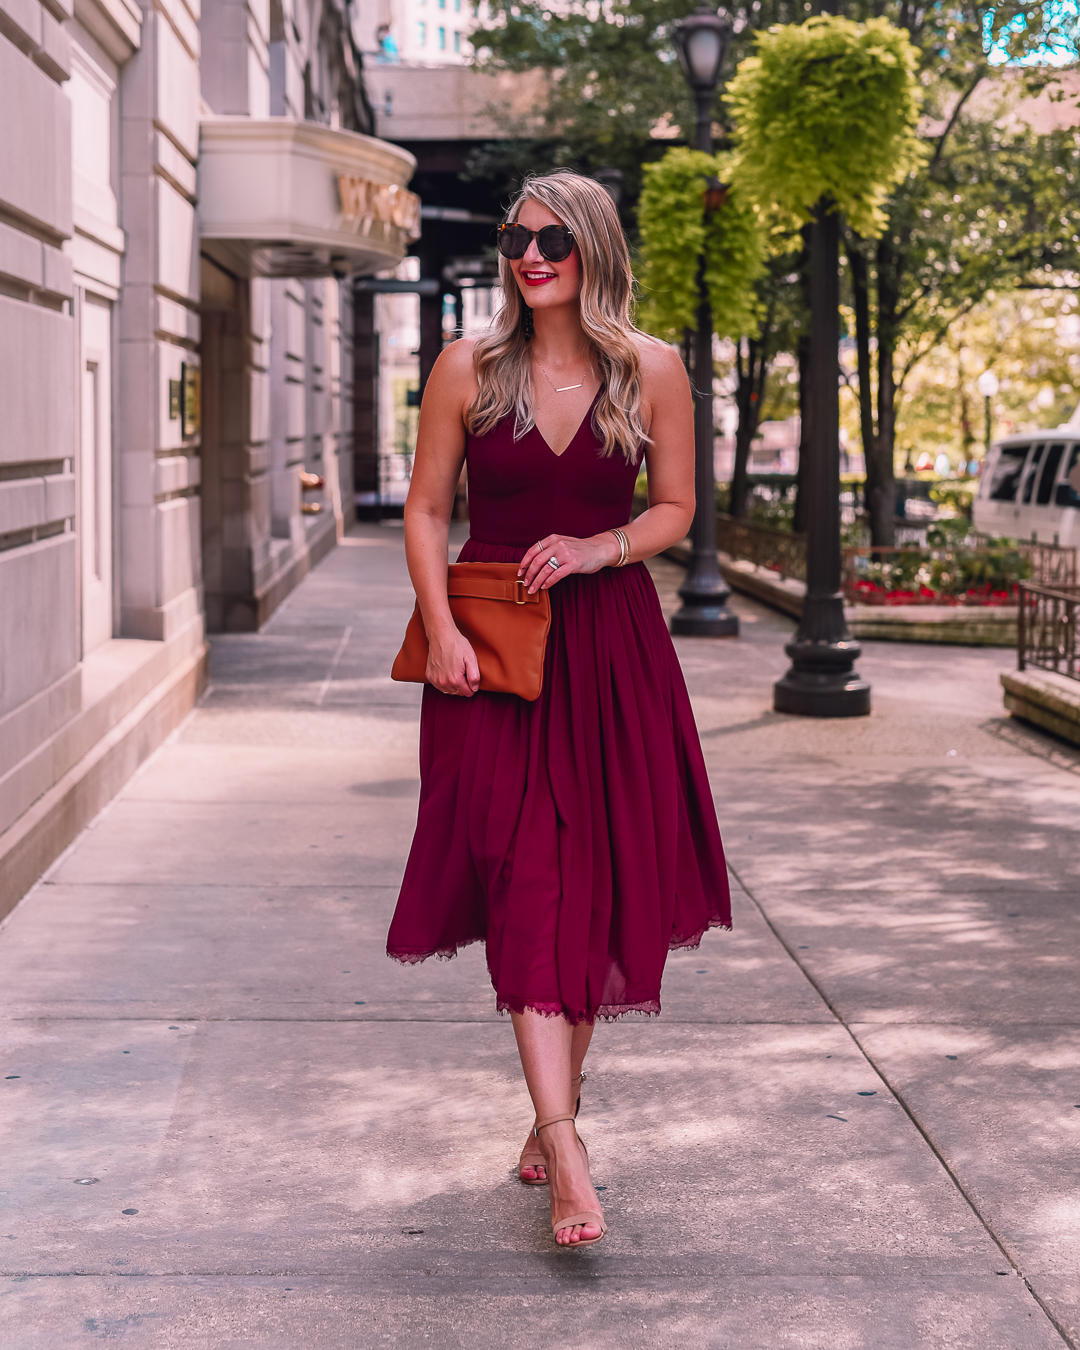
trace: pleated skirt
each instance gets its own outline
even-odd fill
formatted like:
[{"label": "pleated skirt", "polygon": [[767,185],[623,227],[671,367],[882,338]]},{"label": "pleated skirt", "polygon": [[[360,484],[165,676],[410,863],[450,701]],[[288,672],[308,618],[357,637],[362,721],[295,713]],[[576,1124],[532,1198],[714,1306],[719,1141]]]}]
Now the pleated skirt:
[{"label": "pleated skirt", "polygon": [[[535,702],[483,691],[468,700],[424,687],[420,737],[421,792],[416,830],[388,939],[388,955],[407,964],[452,955],[461,947],[483,940],[498,1010],[562,1015],[574,1023],[659,1012],[661,980],[668,950],[697,946],[707,928],[730,925],[730,899],[721,839],[690,702],[651,577],[642,563],[585,576],[573,575],[551,588],[552,616],[541,697]],[[525,549],[469,540],[458,560],[517,562]]]}]

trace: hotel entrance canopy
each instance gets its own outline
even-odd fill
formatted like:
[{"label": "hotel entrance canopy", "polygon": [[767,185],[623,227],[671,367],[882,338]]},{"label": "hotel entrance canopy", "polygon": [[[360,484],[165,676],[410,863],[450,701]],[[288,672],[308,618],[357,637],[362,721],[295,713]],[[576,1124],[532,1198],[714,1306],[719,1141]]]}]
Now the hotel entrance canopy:
[{"label": "hotel entrance canopy", "polygon": [[201,122],[198,176],[198,210],[202,252],[235,276],[292,277],[367,275],[396,266],[420,231],[420,200],[404,186],[413,175],[416,161],[409,152],[382,140],[318,124],[281,118],[213,117]]}]

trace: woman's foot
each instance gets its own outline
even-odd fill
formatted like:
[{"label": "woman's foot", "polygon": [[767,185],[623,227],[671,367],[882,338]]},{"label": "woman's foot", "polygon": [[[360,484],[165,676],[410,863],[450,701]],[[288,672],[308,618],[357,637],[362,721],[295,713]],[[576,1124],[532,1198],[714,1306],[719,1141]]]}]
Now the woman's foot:
[{"label": "woman's foot", "polygon": [[[520,1156],[518,1165],[520,1181],[529,1185],[544,1185],[548,1180],[543,1155],[538,1144],[532,1128],[530,1128],[527,1139]],[[581,1085],[587,1081],[587,1075],[583,1071],[570,1082],[573,1096],[573,1108],[575,1117],[580,1109],[581,1095]]]},{"label": "woman's foot", "polygon": [[519,1179],[524,1183],[530,1185],[540,1185],[547,1184],[547,1178],[543,1155],[540,1150],[532,1129],[530,1129],[526,1142],[519,1157],[518,1170]]},{"label": "woman's foot", "polygon": [[562,1246],[586,1245],[600,1240],[607,1231],[602,1221],[602,1209],[590,1179],[588,1155],[577,1135],[573,1120],[565,1118],[540,1126],[539,1143],[549,1181],[553,1227],[556,1243]]}]

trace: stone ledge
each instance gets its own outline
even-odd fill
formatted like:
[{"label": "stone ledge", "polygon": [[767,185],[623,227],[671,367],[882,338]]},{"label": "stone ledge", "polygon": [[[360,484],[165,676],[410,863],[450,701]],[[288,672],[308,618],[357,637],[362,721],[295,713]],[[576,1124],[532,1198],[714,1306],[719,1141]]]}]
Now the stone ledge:
[{"label": "stone ledge", "polygon": [[[1017,636],[1015,607],[987,607],[908,605],[886,606],[857,605],[845,607],[845,615],[853,637],[866,639],[978,646],[1016,647]],[[751,597],[796,619],[801,617],[806,584],[793,578],[782,578],[774,571],[719,552],[718,558],[722,574],[733,590]],[[689,562],[691,552],[688,540],[663,551],[665,556],[685,567]]]},{"label": "stone ledge", "polygon": [[211,632],[258,632],[269,619],[281,603],[338,542],[338,518],[330,513],[312,519],[299,546],[286,539],[272,539],[270,562],[251,593],[207,592],[207,626]]},{"label": "stone ledge", "polygon": [[45,701],[32,700],[0,722],[0,731],[18,754],[0,756],[0,854],[4,846],[5,833],[35,802],[93,750],[95,746],[174,670],[205,644],[201,616],[169,642],[153,642],[122,638],[109,640],[90,653],[76,669],[75,689],[52,710]]},{"label": "stone ledge", "polygon": [[1017,640],[1017,607],[941,606],[930,605],[886,606],[855,605],[844,610],[854,637],[881,640],[942,643],[958,645],[1015,647]]},{"label": "stone ledge", "polygon": [[[206,681],[209,649],[200,638],[194,650],[180,660],[113,725],[0,836],[0,919],[11,911],[38,878],[116,794],[136,770],[191,710]],[[129,689],[138,692],[144,670],[134,670],[123,683]],[[75,722],[92,719],[98,708],[91,706]],[[114,701],[125,691],[113,689],[107,699]],[[151,655],[145,668],[154,667]],[[59,737],[72,730],[64,727]]]},{"label": "stone ledge", "polygon": [[1075,744],[1080,745],[1080,682],[1054,673],[1040,670],[1026,670],[1002,673],[999,678],[1004,691],[1004,705],[1012,715],[1035,725]]}]

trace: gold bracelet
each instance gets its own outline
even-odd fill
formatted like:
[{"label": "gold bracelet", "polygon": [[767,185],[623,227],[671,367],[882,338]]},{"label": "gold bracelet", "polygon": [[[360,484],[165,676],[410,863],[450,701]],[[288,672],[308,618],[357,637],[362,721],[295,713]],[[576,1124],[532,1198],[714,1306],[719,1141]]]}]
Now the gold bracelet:
[{"label": "gold bracelet", "polygon": [[628,562],[630,553],[630,546],[628,538],[623,530],[618,528],[614,528],[609,531],[615,536],[620,547],[620,556],[618,561],[613,565],[616,567],[622,567]]}]

